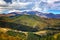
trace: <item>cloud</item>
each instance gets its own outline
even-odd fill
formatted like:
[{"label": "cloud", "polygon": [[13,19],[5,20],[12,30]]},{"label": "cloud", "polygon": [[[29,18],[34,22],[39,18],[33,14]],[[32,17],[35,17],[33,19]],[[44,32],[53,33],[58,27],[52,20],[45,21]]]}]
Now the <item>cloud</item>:
[{"label": "cloud", "polygon": [[[60,10],[60,1],[59,3],[60,0],[24,0],[26,1],[20,0],[22,2],[18,2],[14,1],[11,5],[10,3],[6,3],[4,0],[0,0],[0,13],[4,12],[5,10],[12,11],[26,11],[24,10],[28,11],[31,10],[38,11],[47,12],[49,10]],[[37,3],[36,4],[36,2],[37,2]]]},{"label": "cloud", "polygon": [[8,3],[8,5],[5,1],[1,0],[0,1],[0,13],[6,12],[4,11],[6,10],[11,11],[9,10],[16,11],[17,11],[18,8],[18,10],[22,9],[26,9],[27,7],[25,6],[27,6],[32,3],[30,2],[25,2],[27,3],[21,2],[16,3],[18,2],[14,2],[11,4]]},{"label": "cloud", "polygon": [[5,9],[2,8],[6,6],[6,2],[3,1],[3,0],[0,0],[0,15]]},{"label": "cloud", "polygon": [[14,10],[8,10],[8,13],[15,12],[22,12],[27,11],[27,12],[32,10],[23,10],[23,11],[12,9]]},{"label": "cloud", "polygon": [[54,3],[56,1],[60,1],[58,0],[47,0],[48,3]]},{"label": "cloud", "polygon": [[60,10],[60,3],[56,4],[58,3],[54,3],[60,0],[53,0],[53,2],[52,3],[48,3],[48,7],[47,5],[48,9],[53,10]]},{"label": "cloud", "polygon": [[31,4],[31,2],[27,2],[25,3],[21,2],[15,3],[17,2],[14,2],[10,5],[8,5],[15,9],[27,8],[26,7],[26,6]]},{"label": "cloud", "polygon": [[[47,12],[48,10],[60,10],[60,0],[42,0],[41,2],[43,1],[42,5],[41,5],[41,8],[43,6],[43,10],[45,10]],[[57,2],[57,3],[56,3]],[[44,4],[43,3],[44,3]],[[46,3],[46,4],[45,3]],[[45,5],[44,5],[45,4]]]},{"label": "cloud", "polygon": [[2,0],[0,0],[0,5],[2,5],[6,4],[6,2]]},{"label": "cloud", "polygon": [[12,9],[14,10],[9,10],[8,13],[15,12],[20,12],[20,10],[18,10]]}]

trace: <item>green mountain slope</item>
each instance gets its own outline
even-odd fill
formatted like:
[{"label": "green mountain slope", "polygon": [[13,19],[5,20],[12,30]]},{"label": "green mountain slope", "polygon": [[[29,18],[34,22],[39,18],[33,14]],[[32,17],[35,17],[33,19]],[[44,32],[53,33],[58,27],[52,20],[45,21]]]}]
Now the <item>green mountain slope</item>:
[{"label": "green mountain slope", "polygon": [[0,40],[60,40],[60,30],[59,32],[60,28],[60,19],[54,19],[42,18],[35,15],[19,15],[21,16],[17,16],[10,18],[12,17],[0,17]]},{"label": "green mountain slope", "polygon": [[[34,30],[34,31],[43,29],[47,28],[48,30],[48,27],[52,28],[52,29],[57,27],[57,30],[60,26],[60,19],[54,19],[42,18],[35,15],[19,15],[21,16],[16,16],[12,18],[8,17],[0,17],[0,21],[4,21],[2,22],[0,22],[0,26],[3,26],[4,28],[4,26],[7,27],[20,30],[21,28],[21,30],[25,30],[25,28],[28,32],[30,29],[30,31]],[[5,25],[3,25],[3,24],[4,24]]]},{"label": "green mountain slope", "polygon": [[33,27],[33,28],[36,27],[42,27],[40,28],[45,27],[48,25],[43,21],[45,20],[41,20],[43,19],[35,15],[23,15],[21,16],[20,16],[13,18],[13,22],[19,24],[21,24]]}]

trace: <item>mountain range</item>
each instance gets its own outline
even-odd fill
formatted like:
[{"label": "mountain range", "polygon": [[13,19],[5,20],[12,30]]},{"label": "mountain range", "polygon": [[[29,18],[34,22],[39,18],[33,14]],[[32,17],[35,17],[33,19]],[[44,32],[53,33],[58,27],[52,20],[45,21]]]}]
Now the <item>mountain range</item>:
[{"label": "mountain range", "polygon": [[[19,39],[24,40],[26,39],[27,40],[31,39],[29,40],[41,40],[39,39],[44,40],[55,40],[55,39],[59,40],[60,40],[60,30],[59,32],[60,28],[60,14],[46,13],[35,11],[26,11],[22,12],[11,12],[7,14],[0,14],[0,39],[3,40],[9,40],[7,39],[12,40],[18,40],[16,39],[21,40]],[[54,39],[52,38],[56,38]],[[57,20],[57,18],[58,18],[58,19]],[[58,35],[58,36],[57,37],[57,35]]]},{"label": "mountain range", "polygon": [[0,14],[0,15],[5,16],[13,16],[24,15],[22,14],[27,15],[36,15],[43,18],[53,18],[60,19],[60,14],[56,14],[50,13],[46,13],[35,11],[24,11],[22,12],[11,12],[7,14]]}]

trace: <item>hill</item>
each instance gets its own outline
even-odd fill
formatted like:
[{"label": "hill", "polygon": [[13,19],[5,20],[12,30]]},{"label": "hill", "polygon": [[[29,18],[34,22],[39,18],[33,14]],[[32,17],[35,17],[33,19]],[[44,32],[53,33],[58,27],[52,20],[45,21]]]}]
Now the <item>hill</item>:
[{"label": "hill", "polygon": [[1,16],[0,19],[0,40],[18,40],[16,39],[21,40],[60,40],[59,37],[60,39],[60,30],[59,32],[60,28],[60,19],[48,18],[43,18],[42,16],[42,18],[38,16],[34,15],[18,15],[16,16],[11,16],[13,17],[9,16]]},{"label": "hill", "polygon": [[[42,18],[38,16],[34,15],[17,15],[19,16],[15,16],[11,18],[12,17],[0,17],[0,26],[6,27],[7,26],[10,28],[21,30],[19,29],[23,30],[27,31],[25,30],[29,31],[27,30],[33,31],[34,30],[35,31],[43,29],[49,29],[47,28],[57,29],[55,28],[59,29],[60,25],[60,19],[53,19],[49,18],[51,19],[46,18]],[[4,25],[3,26],[3,24],[4,24]]]}]

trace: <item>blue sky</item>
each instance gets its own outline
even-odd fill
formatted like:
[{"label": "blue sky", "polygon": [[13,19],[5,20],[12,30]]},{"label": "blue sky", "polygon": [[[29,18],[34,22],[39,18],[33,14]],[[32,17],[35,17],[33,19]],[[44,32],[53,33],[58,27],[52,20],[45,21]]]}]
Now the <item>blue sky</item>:
[{"label": "blue sky", "polygon": [[11,1],[13,0],[0,0],[0,13],[7,13],[17,11],[31,11],[31,10],[43,12],[47,12],[48,14],[48,12],[56,14],[60,14],[60,0],[19,0],[13,1],[15,0]]},{"label": "blue sky", "polygon": [[49,10],[47,11],[55,14],[60,14],[60,10]]}]

